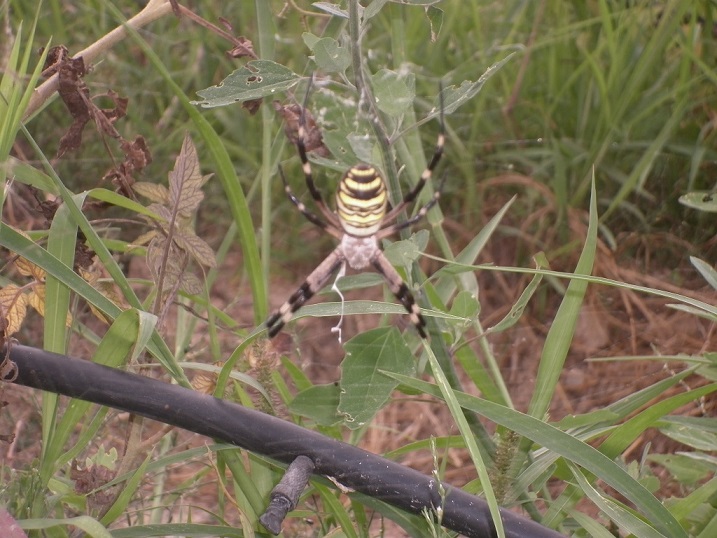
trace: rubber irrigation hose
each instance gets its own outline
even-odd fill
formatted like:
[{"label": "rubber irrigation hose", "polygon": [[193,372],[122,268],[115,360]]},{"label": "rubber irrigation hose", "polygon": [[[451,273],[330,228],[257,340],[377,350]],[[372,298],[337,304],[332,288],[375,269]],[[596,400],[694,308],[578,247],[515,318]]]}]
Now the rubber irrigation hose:
[{"label": "rubber irrigation hose", "polygon": [[[226,442],[289,465],[299,454],[313,459],[316,474],[332,478],[338,484],[367,495],[414,514],[421,514],[423,510],[433,511],[442,504],[436,481],[417,471],[356,447],[303,428],[287,421],[185,388],[87,361],[68,357],[25,346],[12,344],[8,357],[17,365],[17,376],[14,383],[83,400],[133,413]],[[473,538],[494,538],[495,531],[486,501],[443,482],[447,494],[443,503],[442,526]],[[510,538],[556,538],[562,535],[535,522],[505,509],[501,509],[505,535]],[[1,357],[5,357],[6,351],[3,347]]]}]

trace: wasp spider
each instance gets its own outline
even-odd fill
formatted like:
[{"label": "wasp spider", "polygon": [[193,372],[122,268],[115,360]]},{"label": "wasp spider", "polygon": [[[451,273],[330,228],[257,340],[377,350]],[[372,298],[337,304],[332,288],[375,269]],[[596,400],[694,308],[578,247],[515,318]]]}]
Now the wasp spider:
[{"label": "wasp spider", "polygon": [[308,190],[324,218],[310,211],[293,193],[281,168],[279,170],[288,198],[308,220],[340,240],[338,247],[327,256],[280,308],[271,314],[266,322],[269,337],[274,337],[301,307],[326,284],[332,274],[343,265],[348,264],[352,269],[361,270],[371,265],[385,278],[391,291],[408,312],[410,320],[422,337],[426,338],[425,321],[408,287],[380,249],[379,244],[380,240],[421,220],[440,198],[442,183],[435,192],[430,201],[420,208],[414,216],[403,221],[391,224],[408,205],[414,201],[429,180],[443,153],[445,138],[442,95],[441,94],[440,129],[433,157],[415,185],[395,208],[389,210],[386,183],[380,172],[373,166],[363,163],[357,164],[346,171],[340,181],[336,194],[336,212],[332,211],[326,204],[314,181],[305,143],[306,137],[305,103],[300,116],[296,144]]}]

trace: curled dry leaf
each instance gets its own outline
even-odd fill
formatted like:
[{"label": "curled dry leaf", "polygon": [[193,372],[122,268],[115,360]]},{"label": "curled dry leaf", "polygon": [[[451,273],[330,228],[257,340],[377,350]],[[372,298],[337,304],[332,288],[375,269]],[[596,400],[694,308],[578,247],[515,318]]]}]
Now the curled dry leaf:
[{"label": "curled dry leaf", "polygon": [[[314,152],[317,156],[326,157],[330,156],[330,152],[323,142],[323,135],[309,109],[303,109],[304,113],[304,145],[307,152]],[[279,101],[273,101],[274,108],[284,120],[284,130],[287,137],[295,146],[298,141],[298,135],[301,119],[302,107],[297,104],[282,105]]]}]

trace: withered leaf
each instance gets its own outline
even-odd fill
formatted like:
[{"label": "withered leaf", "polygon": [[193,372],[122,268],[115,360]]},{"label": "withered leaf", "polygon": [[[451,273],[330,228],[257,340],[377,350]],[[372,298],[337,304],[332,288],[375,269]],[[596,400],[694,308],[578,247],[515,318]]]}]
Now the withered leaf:
[{"label": "withered leaf", "polygon": [[190,137],[186,134],[179,154],[175,162],[174,168],[169,174],[169,202],[171,207],[176,209],[178,213],[187,216],[194,212],[204,197],[201,188],[210,176],[202,176],[199,165],[196,149]]},{"label": "withered leaf", "polygon": [[[322,157],[326,157],[330,156],[330,152],[323,142],[323,135],[309,109],[303,109],[304,115],[304,147],[307,152],[313,152]],[[298,143],[298,133],[301,122],[302,106],[294,103],[286,106],[282,105],[279,101],[273,101],[274,108],[284,120],[284,131],[288,139],[295,145]]]},{"label": "withered leaf", "polygon": [[39,282],[43,282],[47,273],[43,269],[36,265],[30,262],[26,259],[21,256],[19,256],[15,259],[14,263],[19,272],[24,276],[30,276],[35,280]]},{"label": "withered leaf", "polygon": [[171,222],[172,218],[171,212],[166,206],[159,204],[153,203],[148,206],[149,210],[153,212],[157,215],[161,217],[167,224]]},{"label": "withered leaf", "polygon": [[42,74],[43,77],[49,77],[58,71],[59,67],[66,59],[69,53],[67,47],[63,45],[56,45],[58,46],[51,47],[46,56]]},{"label": "withered leaf", "polygon": [[177,229],[174,235],[174,239],[181,248],[187,252],[199,263],[205,266],[212,267],[216,267],[216,259],[213,251],[207,243],[189,230],[185,229]]},{"label": "withered leaf", "polygon": [[166,205],[169,201],[169,191],[164,185],[147,182],[136,182],[132,187],[134,192],[156,203]]},{"label": "withered leaf", "polygon": [[73,122],[61,139],[56,157],[61,158],[67,151],[75,150],[80,146],[82,138],[82,132],[87,122],[91,119],[89,91],[82,79],[85,73],[84,60],[80,57],[66,59],[60,63],[58,70],[59,84],[58,92],[73,118]]},{"label": "withered leaf", "polygon": [[162,274],[164,277],[164,291],[174,287],[179,280],[186,265],[186,254],[172,242],[169,249],[165,264],[163,266],[163,261],[167,242],[165,238],[158,235],[149,243],[147,250],[147,262],[154,281],[158,283]]},{"label": "withered leaf", "polygon": [[152,162],[152,158],[151,153],[143,136],[139,135],[131,142],[129,142],[123,139],[121,143],[121,147],[126,157],[125,162],[128,173],[135,172],[143,170],[146,166]]},{"label": "withered leaf", "polygon": [[11,284],[0,290],[0,316],[4,316],[4,328],[5,336],[8,337],[16,333],[20,328],[26,316],[27,304],[27,297],[19,287]]},{"label": "withered leaf", "polygon": [[30,186],[30,190],[38,203],[37,209],[41,212],[48,223],[52,221],[58,208],[62,202],[60,196],[52,200],[44,200],[44,193],[35,187]]},{"label": "withered leaf", "polygon": [[181,289],[186,293],[192,295],[197,295],[201,294],[204,288],[201,280],[193,274],[188,272],[184,272],[181,277],[180,289]]},{"label": "withered leaf", "polygon": [[249,57],[253,59],[258,59],[258,58],[254,50],[252,41],[247,38],[243,36],[239,36],[239,37],[235,39],[234,46],[231,50],[227,52],[228,56],[235,58],[240,58]]},{"label": "withered leaf", "polygon": [[250,115],[254,115],[260,108],[263,102],[263,98],[257,98],[259,99],[247,100],[242,103],[242,108],[246,109],[250,114]]},{"label": "withered leaf", "polygon": [[78,232],[78,239],[82,239],[76,242],[75,248],[74,269],[77,271],[81,269],[87,269],[93,264],[95,253],[87,244],[84,240],[86,238],[80,236],[82,232]]}]

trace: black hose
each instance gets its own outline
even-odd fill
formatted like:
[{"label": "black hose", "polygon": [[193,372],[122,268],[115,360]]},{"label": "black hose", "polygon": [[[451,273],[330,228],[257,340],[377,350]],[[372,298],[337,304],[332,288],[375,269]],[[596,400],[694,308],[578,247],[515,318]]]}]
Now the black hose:
[{"label": "black hose", "polygon": [[[289,465],[300,454],[309,457],[315,465],[315,474],[331,477],[337,483],[415,514],[419,514],[425,509],[432,511],[442,503],[435,479],[414,470],[351,445],[327,437],[278,418],[191,390],[127,372],[21,345],[11,345],[9,357],[18,367],[15,383],[123,410],[233,444]],[[470,537],[487,538],[495,536],[495,529],[485,500],[443,483],[447,493],[443,507],[442,525]],[[555,538],[563,535],[508,510],[500,509],[506,536],[510,538]]]}]

